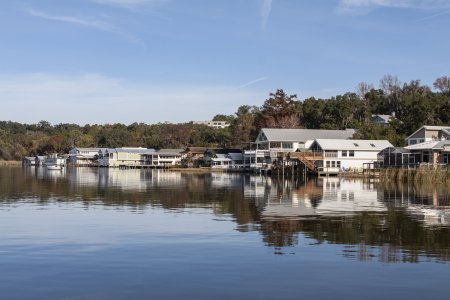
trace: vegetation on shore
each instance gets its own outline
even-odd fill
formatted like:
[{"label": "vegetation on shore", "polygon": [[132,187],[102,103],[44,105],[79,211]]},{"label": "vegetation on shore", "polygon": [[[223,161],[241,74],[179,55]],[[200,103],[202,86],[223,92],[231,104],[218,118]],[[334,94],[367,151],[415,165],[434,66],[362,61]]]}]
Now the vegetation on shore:
[{"label": "vegetation on shore", "polygon": [[[255,139],[259,129],[264,127],[281,128],[337,129],[353,128],[358,129],[356,138],[369,139],[387,139],[397,146],[405,145],[405,137],[423,125],[450,125],[450,77],[445,76],[437,79],[433,84],[434,90],[416,80],[402,84],[396,76],[386,75],[380,82],[379,89],[367,83],[360,83],[355,92],[350,92],[327,99],[309,98],[299,102],[296,95],[288,95],[281,89],[271,94],[261,107],[244,105],[239,107],[234,115],[216,115],[213,120],[227,120],[232,126],[222,129],[216,129],[203,125],[198,125],[191,122],[182,124],[162,123],[154,124],[134,123],[129,125],[119,124],[87,124],[83,126],[75,124],[57,124],[53,125],[46,121],[41,121],[36,124],[25,124],[9,121],[0,121],[0,160],[18,160],[25,156],[43,155],[56,152],[67,153],[72,146],[85,147],[117,147],[128,146],[154,148],[182,148],[192,146],[221,147],[240,147]],[[375,125],[370,122],[373,114],[391,114],[396,116],[388,126]]]},{"label": "vegetation on shore", "polygon": [[381,181],[386,182],[405,182],[425,184],[450,184],[450,168],[446,167],[440,168],[428,168],[420,167],[422,168],[413,169],[395,168],[381,169],[379,177]]}]

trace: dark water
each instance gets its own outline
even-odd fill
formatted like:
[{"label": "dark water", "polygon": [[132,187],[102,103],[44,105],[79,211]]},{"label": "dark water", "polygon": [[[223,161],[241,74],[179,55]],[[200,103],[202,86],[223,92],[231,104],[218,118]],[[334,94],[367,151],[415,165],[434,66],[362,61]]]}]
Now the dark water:
[{"label": "dark water", "polygon": [[70,169],[63,172],[38,169],[0,168],[0,299],[359,299],[447,299],[450,294],[450,214],[449,191],[444,187],[394,185],[384,186],[372,181],[328,179],[292,180],[224,174],[206,174],[129,170]]}]

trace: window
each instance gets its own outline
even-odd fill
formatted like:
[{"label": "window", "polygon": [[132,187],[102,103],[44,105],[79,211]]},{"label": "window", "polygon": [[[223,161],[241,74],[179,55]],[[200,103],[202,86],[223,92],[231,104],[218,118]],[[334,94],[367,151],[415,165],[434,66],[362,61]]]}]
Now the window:
[{"label": "window", "polygon": [[283,144],[282,142],[282,148],[285,149],[291,149],[293,148],[293,144],[292,143],[288,143],[284,142]]},{"label": "window", "polygon": [[334,161],[331,162],[331,167],[334,167],[332,168],[336,167],[336,162]]},{"label": "window", "polygon": [[342,157],[347,157],[347,151],[342,151]]},{"label": "window", "polygon": [[330,161],[326,161],[326,167],[329,168],[330,166]]},{"label": "window", "polygon": [[338,157],[338,151],[326,150],[325,153],[325,157]]},{"label": "window", "polygon": [[354,157],[355,155],[354,154],[354,150],[349,150],[349,157]]},{"label": "window", "polygon": [[336,164],[337,167],[340,168],[341,168],[341,161],[337,161]]}]

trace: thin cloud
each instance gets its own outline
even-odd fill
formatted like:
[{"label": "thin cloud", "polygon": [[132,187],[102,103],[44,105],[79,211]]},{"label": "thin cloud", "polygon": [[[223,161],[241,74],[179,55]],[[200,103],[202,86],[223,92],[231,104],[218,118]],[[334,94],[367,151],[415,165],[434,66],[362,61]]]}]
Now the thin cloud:
[{"label": "thin cloud", "polygon": [[99,29],[104,31],[108,31],[112,32],[113,31],[113,27],[109,24],[101,21],[96,21],[83,19],[71,16],[56,16],[40,11],[39,11],[32,9],[28,9],[27,12],[32,16],[42,18],[48,20],[55,21],[59,21],[83,26],[88,27]]},{"label": "thin cloud", "polygon": [[29,15],[40,18],[48,20],[53,21],[63,22],[85,27],[92,28],[103,31],[116,34],[126,38],[130,41],[141,46],[145,46],[144,41],[137,37],[122,30],[117,28],[109,23],[97,20],[92,20],[71,16],[58,16],[49,14],[45,12],[29,8],[27,11]]},{"label": "thin cloud", "polygon": [[160,5],[168,2],[171,0],[90,0],[92,1],[99,4],[118,6],[129,8],[135,8],[145,6],[151,6]]},{"label": "thin cloud", "polygon": [[450,13],[450,10],[446,11],[439,13],[429,16],[422,18],[416,21],[419,22],[420,22],[435,18],[440,16],[445,15]]},{"label": "thin cloud", "polygon": [[[88,123],[114,123],[118,122],[129,124],[136,122],[154,123],[167,121],[174,122],[184,122],[207,119],[218,113],[233,114],[242,103],[243,99],[250,105],[259,103],[266,95],[262,92],[247,90],[238,90],[231,86],[214,86],[175,84],[165,85],[131,81],[99,74],[91,73],[67,76],[58,74],[38,73],[40,74],[24,74],[18,75],[0,74],[0,97],[2,101],[2,110],[0,110],[0,120],[11,120],[30,123],[46,120],[54,124],[64,122],[83,124]],[[35,106],[35,103],[40,103],[34,111],[24,111],[22,107]],[[132,107],[140,109],[133,109],[128,113],[124,113],[124,107]],[[57,115],[47,107],[58,107]],[[89,110],[84,109],[89,106]]]},{"label": "thin cloud", "polygon": [[450,0],[340,0],[337,9],[338,13],[349,14],[363,14],[368,13],[373,10],[381,7],[390,8],[406,8],[429,9],[433,9],[450,7]]},{"label": "thin cloud", "polygon": [[271,13],[272,7],[272,0],[262,0],[261,13],[262,22],[262,26],[263,30],[265,30],[267,26],[268,21]]},{"label": "thin cloud", "polygon": [[238,87],[238,89],[240,89],[250,86],[259,82],[265,81],[266,80],[270,78],[266,77],[260,77],[262,78],[258,78],[254,80],[248,82]]}]

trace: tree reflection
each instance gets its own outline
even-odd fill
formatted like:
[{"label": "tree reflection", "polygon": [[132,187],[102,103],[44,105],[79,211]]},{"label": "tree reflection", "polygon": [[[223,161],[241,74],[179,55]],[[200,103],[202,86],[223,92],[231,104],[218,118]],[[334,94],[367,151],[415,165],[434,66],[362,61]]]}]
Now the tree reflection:
[{"label": "tree reflection", "polygon": [[347,257],[360,260],[378,260],[384,262],[419,262],[421,257],[427,256],[443,262],[450,260],[450,224],[449,191],[447,186],[436,187],[401,184],[382,185],[374,181],[335,179],[317,179],[303,180],[299,178],[265,177],[220,173],[188,173],[142,170],[68,169],[62,173],[49,173],[41,169],[0,168],[0,206],[7,206],[19,201],[32,201],[46,206],[57,201],[68,202],[81,202],[86,209],[94,204],[139,212],[155,206],[168,210],[194,208],[210,209],[214,214],[231,216],[239,232],[257,231],[261,234],[263,243],[279,254],[296,251],[302,237],[313,243],[326,243],[342,245],[342,254]]}]

